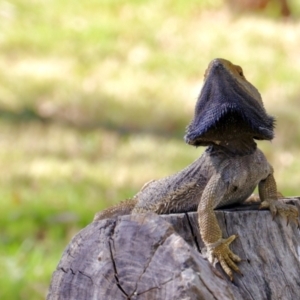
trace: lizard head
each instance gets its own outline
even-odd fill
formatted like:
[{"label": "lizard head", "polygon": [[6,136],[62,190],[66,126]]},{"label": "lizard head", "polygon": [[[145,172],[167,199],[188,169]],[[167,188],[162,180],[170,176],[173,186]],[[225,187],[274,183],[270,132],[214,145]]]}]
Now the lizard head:
[{"label": "lizard head", "polygon": [[240,66],[235,65],[224,59],[214,59],[209,65],[204,76],[204,83],[196,104],[194,118],[187,128],[185,139],[186,143],[196,146],[219,145],[231,147],[238,147],[237,141],[243,141],[243,144],[250,148],[256,146],[253,139],[262,140],[273,140],[274,118],[268,115],[265,110],[260,93],[251,83],[247,81]]}]

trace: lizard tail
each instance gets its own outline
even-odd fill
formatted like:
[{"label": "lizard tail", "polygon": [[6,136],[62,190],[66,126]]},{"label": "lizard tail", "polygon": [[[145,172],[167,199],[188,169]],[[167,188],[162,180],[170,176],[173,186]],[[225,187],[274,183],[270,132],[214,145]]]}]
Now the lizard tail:
[{"label": "lizard tail", "polygon": [[120,216],[127,215],[131,214],[131,213],[135,206],[137,202],[137,200],[133,198],[134,199],[128,199],[112,207],[106,209],[95,214],[93,221],[97,221],[110,218],[114,218]]}]

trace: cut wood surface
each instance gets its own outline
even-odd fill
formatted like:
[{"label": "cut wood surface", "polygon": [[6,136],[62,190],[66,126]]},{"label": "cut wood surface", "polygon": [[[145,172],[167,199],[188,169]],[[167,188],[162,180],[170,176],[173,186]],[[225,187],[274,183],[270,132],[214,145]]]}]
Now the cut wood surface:
[{"label": "cut wood surface", "polygon": [[[251,207],[243,207],[238,209],[218,210],[216,213],[218,221],[223,231],[223,238],[236,233],[240,237],[231,244],[231,249],[244,260],[238,264],[243,275],[235,274],[232,283],[218,265],[214,268],[203,256],[204,251],[197,221],[197,213],[193,212],[184,214],[158,215],[152,213],[126,216],[91,223],[74,237],[66,249],[53,275],[47,299],[103,299],[107,300],[136,299],[215,299],[263,300],[268,299],[300,299],[300,232],[294,224],[286,226],[286,220],[277,218],[273,221],[269,211],[255,210]],[[299,197],[284,200],[294,204],[300,209]]]}]

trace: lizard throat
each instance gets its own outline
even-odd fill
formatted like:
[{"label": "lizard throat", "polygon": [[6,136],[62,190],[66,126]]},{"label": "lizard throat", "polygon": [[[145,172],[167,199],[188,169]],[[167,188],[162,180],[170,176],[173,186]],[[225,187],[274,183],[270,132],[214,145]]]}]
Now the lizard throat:
[{"label": "lizard throat", "polygon": [[257,147],[257,145],[252,138],[239,138],[241,139],[222,141],[212,141],[210,148],[209,146],[209,151],[213,153],[216,152],[223,152],[230,156],[243,156],[252,154],[256,151]]}]

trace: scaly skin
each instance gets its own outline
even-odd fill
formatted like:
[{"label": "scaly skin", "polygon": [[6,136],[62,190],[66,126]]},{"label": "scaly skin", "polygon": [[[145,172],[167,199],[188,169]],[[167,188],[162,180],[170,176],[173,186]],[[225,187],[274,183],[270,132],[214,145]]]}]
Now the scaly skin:
[{"label": "scaly skin", "polygon": [[132,213],[154,212],[160,214],[187,212],[197,210],[200,233],[208,251],[208,258],[211,263],[218,261],[229,278],[233,281],[233,271],[240,273],[239,267],[235,264],[242,260],[229,249],[229,245],[235,238],[235,234],[223,240],[220,228],[215,215],[214,209],[231,204],[244,202],[252,193],[258,184],[262,208],[269,208],[273,216],[277,214],[298,225],[298,211],[295,206],[282,203],[278,201],[278,194],[275,180],[273,176],[273,169],[266,159],[263,153],[257,148],[253,138],[260,139],[273,139],[273,118],[267,115],[264,109],[260,94],[245,78],[240,67],[222,59],[215,59],[210,64],[205,75],[205,82],[197,103],[195,113],[195,118],[189,126],[185,138],[188,143],[194,145],[205,145],[209,146],[200,158],[178,173],[162,179],[149,182],[131,199],[96,214],[94,221]]}]

